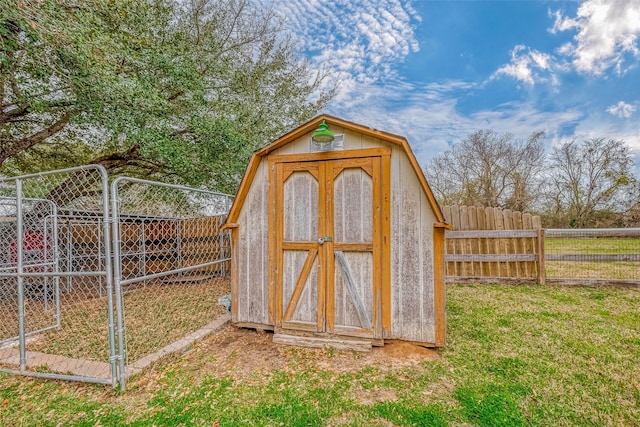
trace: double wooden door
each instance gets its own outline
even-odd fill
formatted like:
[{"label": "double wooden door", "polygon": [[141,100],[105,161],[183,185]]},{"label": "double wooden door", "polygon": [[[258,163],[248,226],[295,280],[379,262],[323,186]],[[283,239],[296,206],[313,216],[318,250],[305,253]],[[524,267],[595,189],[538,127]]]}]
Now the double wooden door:
[{"label": "double wooden door", "polygon": [[293,330],[331,335],[382,338],[382,326],[380,310],[381,280],[381,217],[383,208],[381,194],[381,157],[358,157],[333,160],[284,162],[274,163],[275,196],[276,314],[276,327],[285,330]]}]

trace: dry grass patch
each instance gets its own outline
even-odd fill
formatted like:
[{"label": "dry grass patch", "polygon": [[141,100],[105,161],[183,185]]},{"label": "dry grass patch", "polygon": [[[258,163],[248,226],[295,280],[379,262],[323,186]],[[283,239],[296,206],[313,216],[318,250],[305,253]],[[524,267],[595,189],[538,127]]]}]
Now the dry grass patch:
[{"label": "dry grass patch", "polygon": [[225,308],[218,303],[218,298],[230,293],[230,283],[228,279],[216,278],[203,283],[187,284],[154,284],[125,294],[124,301],[125,322],[128,356],[129,361],[134,361],[148,354],[152,353],[192,332],[201,328],[219,316],[225,314]]},{"label": "dry grass patch", "polygon": [[[124,321],[126,332],[128,360],[134,361],[144,356],[155,352],[167,345],[204,326],[217,317],[225,313],[225,308],[217,303],[219,297],[230,293],[230,283],[228,279],[218,278],[201,283],[183,283],[173,284],[156,281],[124,293]],[[88,299],[72,298],[61,301],[61,327],[41,333],[31,339],[27,350],[60,355],[77,359],[107,362],[109,357],[107,298],[94,296]]]}]

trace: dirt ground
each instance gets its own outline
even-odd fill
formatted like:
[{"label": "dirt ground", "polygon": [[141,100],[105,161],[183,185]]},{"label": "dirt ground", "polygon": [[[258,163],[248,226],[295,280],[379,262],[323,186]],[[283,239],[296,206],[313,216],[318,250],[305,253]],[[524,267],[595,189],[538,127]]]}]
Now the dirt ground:
[{"label": "dirt ground", "polygon": [[[373,347],[372,352],[341,351],[329,348],[306,348],[275,344],[272,341],[273,333],[228,326],[225,330],[196,344],[190,352],[181,357],[183,365],[188,366],[194,362],[194,368],[217,377],[232,376],[239,379],[278,370],[321,369],[340,373],[358,371],[368,366],[376,367],[384,371],[391,371],[418,364],[425,361],[435,360],[440,357],[436,351],[410,343],[402,342],[387,343],[382,347]],[[190,359],[199,359],[200,363]]]}]

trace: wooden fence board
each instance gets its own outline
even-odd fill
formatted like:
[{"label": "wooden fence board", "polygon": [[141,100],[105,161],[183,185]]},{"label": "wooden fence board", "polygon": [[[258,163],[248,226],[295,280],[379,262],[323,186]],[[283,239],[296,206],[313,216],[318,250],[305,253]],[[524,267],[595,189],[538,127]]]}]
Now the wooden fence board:
[{"label": "wooden fence board", "polygon": [[[533,253],[535,246],[535,238],[533,235],[532,238],[527,238],[523,239],[524,244],[523,251],[526,253]],[[529,213],[522,213],[522,225],[523,229],[533,229],[532,220],[532,215]],[[530,276],[536,274],[536,264],[528,264],[528,269],[527,271]]]},{"label": "wooden fence board", "polygon": [[[495,209],[487,207],[485,210],[485,215],[486,219],[485,222],[487,230],[495,230]],[[488,238],[486,243],[487,249],[486,253],[497,253],[497,241]],[[499,274],[500,268],[498,263],[489,263],[489,273],[491,276],[495,276]]]},{"label": "wooden fence board", "polygon": [[449,219],[452,218],[451,207],[452,206],[443,206],[442,209],[443,214],[445,218]]},{"label": "wooden fence board", "polygon": [[[496,246],[495,254],[507,254],[507,239],[502,238],[495,240]],[[495,211],[495,224],[496,230],[500,231],[504,230],[504,214],[502,210]],[[499,269],[498,271],[499,277],[511,277],[510,267],[508,263],[497,263]]]},{"label": "wooden fence board", "polygon": [[[477,223],[477,230],[486,230],[485,209],[482,207],[476,207]],[[488,249],[488,239],[482,238],[478,239],[479,247],[479,253],[487,253]],[[482,263],[481,266],[481,276],[490,276],[491,263]]]},{"label": "wooden fence board", "polygon": [[[459,207],[460,223],[460,230],[465,231],[469,229],[468,207],[463,205]],[[465,240],[463,241],[459,241],[460,251],[461,254],[471,254],[471,240]],[[461,266],[461,270],[464,275],[473,275],[473,268],[472,263],[467,262],[463,262]]]},{"label": "wooden fence board", "polygon": [[[477,210],[476,206],[468,206],[468,221],[470,230],[478,230]],[[471,242],[471,254],[481,254],[481,243],[479,239],[472,239]],[[471,268],[472,274],[482,276],[483,263],[472,263]]]},{"label": "wooden fence board", "polygon": [[447,232],[445,243],[446,258],[445,260],[447,276],[470,277],[506,277],[530,279],[538,276],[538,235],[536,229],[540,228],[540,218],[527,213],[498,208],[475,206],[454,205],[443,207],[446,220],[453,226],[453,232]]},{"label": "wooden fence board", "polygon": [[[508,209],[503,209],[503,226],[505,230],[513,230],[513,222],[512,211]],[[503,261],[507,263],[506,264],[508,273],[506,277],[519,277],[517,268],[515,263],[511,261]],[[513,244],[515,241],[515,239],[503,239],[504,247],[505,254],[514,254],[514,249]]]},{"label": "wooden fence board", "polygon": [[458,205],[454,205],[450,207],[451,211],[451,218],[449,221],[455,230],[460,230],[460,224],[459,207]]},{"label": "wooden fence board", "polygon": [[542,228],[540,216],[532,216],[532,228],[536,229],[540,229]]},{"label": "wooden fence board", "polygon": [[[450,222],[455,230],[460,230],[460,224],[459,209],[458,205],[454,205],[450,207],[451,211],[451,218]],[[450,273],[455,275],[461,268],[461,263],[453,263],[451,266],[452,270]],[[459,244],[456,242],[452,242],[452,253],[456,254],[460,252],[459,249]]]}]

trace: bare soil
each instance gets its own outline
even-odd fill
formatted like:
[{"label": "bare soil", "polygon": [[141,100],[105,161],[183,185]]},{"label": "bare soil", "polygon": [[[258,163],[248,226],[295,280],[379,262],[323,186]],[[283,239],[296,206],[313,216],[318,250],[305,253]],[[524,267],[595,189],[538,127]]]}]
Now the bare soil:
[{"label": "bare soil", "polygon": [[[375,367],[385,371],[391,371],[441,358],[436,351],[406,342],[390,342],[381,347],[374,347],[371,352],[341,351],[330,348],[305,348],[276,344],[272,342],[273,333],[229,326],[221,332],[195,345],[192,354],[185,355],[183,359],[199,358],[203,362],[196,368],[202,373],[208,373],[220,378],[230,375],[236,378],[245,378],[278,370],[320,369],[339,373],[359,371],[368,366]],[[206,360],[195,355],[206,355]]]}]

